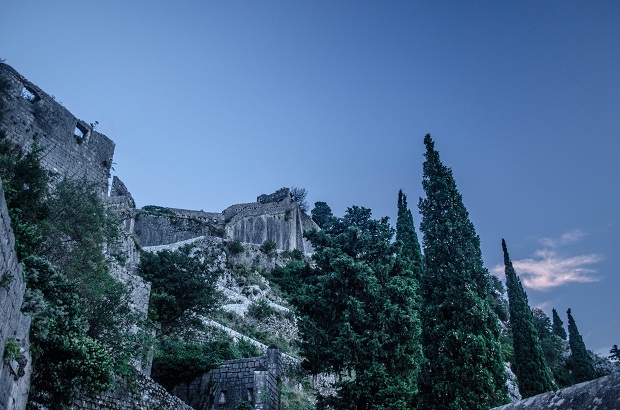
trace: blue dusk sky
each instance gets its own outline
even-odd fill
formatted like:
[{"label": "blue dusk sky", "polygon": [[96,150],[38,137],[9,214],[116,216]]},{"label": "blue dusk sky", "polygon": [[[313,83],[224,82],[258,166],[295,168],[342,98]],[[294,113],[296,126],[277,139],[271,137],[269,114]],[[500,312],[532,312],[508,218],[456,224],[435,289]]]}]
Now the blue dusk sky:
[{"label": "blue dusk sky", "polygon": [[512,259],[529,296],[530,305],[542,307],[549,316],[555,306],[566,324],[566,310],[570,307],[588,349],[605,354],[620,341],[620,276],[619,267],[620,213],[620,2],[526,1],[511,2],[321,1],[68,1],[0,0],[0,57],[86,122],[99,121],[98,129],[116,142],[114,173],[124,181],[138,203],[218,212],[233,204],[255,201],[257,195],[293,185],[308,189],[310,203],[325,200],[340,217],[351,204],[372,208],[374,217],[389,216],[394,222],[398,189],[407,194],[419,227],[417,204],[422,192],[423,136],[430,132],[445,164],[450,166],[481,241],[484,260],[490,271],[503,277],[501,239],[506,239]]}]

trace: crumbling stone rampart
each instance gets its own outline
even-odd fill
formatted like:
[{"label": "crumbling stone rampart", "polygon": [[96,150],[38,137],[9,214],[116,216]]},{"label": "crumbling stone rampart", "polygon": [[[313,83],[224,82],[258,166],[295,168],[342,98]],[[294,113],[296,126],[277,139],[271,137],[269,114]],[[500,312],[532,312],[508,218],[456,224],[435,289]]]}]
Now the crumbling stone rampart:
[{"label": "crumbling stone rampart", "polygon": [[95,130],[94,126],[77,118],[51,96],[32,83],[7,64],[0,63],[0,81],[6,82],[8,87],[7,94],[0,96],[4,101],[5,112],[1,119],[0,128],[6,132],[8,138],[27,149],[36,144],[45,149],[42,161],[43,166],[60,177],[67,175],[74,178],[86,177],[100,186],[102,195],[105,191],[110,173],[115,145],[113,141]]},{"label": "crumbling stone rampart", "polygon": [[202,236],[224,236],[233,240],[260,245],[268,240],[274,242],[278,250],[300,250],[305,253],[312,253],[312,247],[303,237],[304,232],[319,228],[309,216],[301,210],[298,204],[290,199],[290,192],[288,188],[284,188],[271,195],[260,195],[266,198],[263,203],[257,202],[233,205],[218,213],[170,208],[160,208],[152,212],[149,207],[137,211],[131,232],[135,232],[142,246],[152,246],[165,245]]},{"label": "crumbling stone rampart", "polygon": [[[168,213],[157,213],[139,210],[135,213],[133,231],[140,242],[140,245],[144,247],[170,244],[202,236],[215,236],[217,230],[217,226],[196,218],[182,216],[178,215],[171,211]],[[223,234],[223,228],[219,227],[220,233]]]},{"label": "crumbling stone rampart", "polygon": [[0,361],[0,410],[21,410],[25,408],[30,385],[31,365],[31,358],[29,350],[29,339],[30,317],[20,312],[25,290],[24,276],[15,251],[15,240],[10,225],[10,220],[2,186],[0,181],[0,351],[3,357]]}]

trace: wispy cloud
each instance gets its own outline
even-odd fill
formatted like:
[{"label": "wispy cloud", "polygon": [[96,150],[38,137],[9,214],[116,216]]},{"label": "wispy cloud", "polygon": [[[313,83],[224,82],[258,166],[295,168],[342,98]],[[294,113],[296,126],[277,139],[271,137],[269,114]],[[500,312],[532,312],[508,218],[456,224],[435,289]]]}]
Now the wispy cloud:
[{"label": "wispy cloud", "polygon": [[538,240],[543,246],[551,248],[557,248],[564,245],[575,242],[582,238],[585,234],[579,229],[575,229],[575,230],[564,233],[560,238],[552,238],[544,237]]},{"label": "wispy cloud", "polygon": [[[532,258],[511,261],[524,286],[531,289],[544,291],[573,282],[582,283],[595,282],[600,280],[592,266],[602,260],[603,256],[599,254],[589,254],[573,256],[563,256],[556,249],[562,246],[576,241],[585,236],[579,229],[566,233],[559,238],[542,238],[539,242],[546,247],[536,251]],[[492,271],[503,273],[504,265],[497,265]]]}]

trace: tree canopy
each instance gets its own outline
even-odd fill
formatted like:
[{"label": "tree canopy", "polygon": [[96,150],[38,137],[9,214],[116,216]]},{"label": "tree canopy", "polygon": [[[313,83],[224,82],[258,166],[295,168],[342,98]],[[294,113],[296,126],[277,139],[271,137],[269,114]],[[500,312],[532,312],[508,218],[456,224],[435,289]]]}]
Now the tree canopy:
[{"label": "tree canopy", "polygon": [[300,316],[299,323],[302,355],[306,358],[304,365],[311,373],[331,372],[345,377],[336,384],[338,393],[337,397],[327,398],[328,403],[336,408],[354,408],[363,409],[376,407],[397,408],[412,408],[417,390],[417,377],[421,355],[419,340],[420,329],[416,302],[417,286],[413,274],[396,254],[397,247],[391,241],[394,231],[385,217],[379,220],[372,219],[370,209],[354,206],[347,210],[344,218],[336,218],[328,228],[309,233],[308,237],[315,249],[313,270],[307,277],[295,301]]}]

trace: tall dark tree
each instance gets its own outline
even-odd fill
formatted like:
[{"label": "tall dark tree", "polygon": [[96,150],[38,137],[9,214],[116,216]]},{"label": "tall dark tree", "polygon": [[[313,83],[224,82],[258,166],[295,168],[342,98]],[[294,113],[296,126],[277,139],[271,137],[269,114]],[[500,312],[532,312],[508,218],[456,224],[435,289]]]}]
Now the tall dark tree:
[{"label": "tall dark tree", "polygon": [[420,200],[425,261],[425,269],[422,281],[423,306],[422,313],[423,344],[426,361],[422,378],[422,396],[424,408],[437,409],[486,409],[508,402],[504,368],[499,339],[500,329],[497,317],[489,305],[488,301],[491,290],[488,271],[483,267],[479,240],[452,175],[451,169],[442,164],[431,137],[427,135],[424,140],[426,146],[425,161],[423,167],[423,182],[426,198]]},{"label": "tall dark tree", "polygon": [[563,340],[567,340],[567,335],[565,330],[563,321],[560,318],[555,308],[553,308],[552,311],[552,332]]},{"label": "tall dark tree", "polygon": [[569,342],[571,353],[569,361],[573,382],[574,383],[578,383],[594,379],[597,375],[593,364],[593,360],[587,351],[581,335],[580,334],[571,313],[570,307],[567,311],[568,321],[568,326]]},{"label": "tall dark tree", "polygon": [[414,274],[415,280],[419,282],[421,278],[423,266],[421,250],[417,235],[415,229],[412,213],[408,207],[406,195],[400,189],[398,196],[398,210],[396,226],[396,239],[400,246],[400,257],[407,260],[411,264],[409,267]]},{"label": "tall dark tree", "polygon": [[528,303],[527,296],[517,275],[510,259],[505,241],[502,239],[506,279],[509,302],[510,323],[512,328],[514,352],[514,370],[517,377],[520,392],[524,398],[533,396],[553,389],[553,379],[543,353],[539,337],[535,327],[532,313]]},{"label": "tall dark tree", "polygon": [[316,202],[314,207],[311,211],[311,215],[312,219],[319,227],[323,229],[325,228],[334,221],[334,217],[331,209],[326,202],[318,201],[320,202]]},{"label": "tall dark tree", "polygon": [[326,399],[328,405],[340,409],[352,408],[366,409],[383,407],[397,409],[413,408],[417,387],[417,378],[421,356],[419,319],[417,301],[417,287],[412,273],[398,256],[398,249],[391,240],[394,233],[386,218],[374,221],[368,208],[353,207],[348,209],[344,218],[337,218],[325,230],[309,232],[308,237],[315,249],[312,271],[305,277],[303,286],[294,299],[299,315],[299,327],[302,341],[301,352],[305,358],[304,367],[314,374],[325,372],[345,376],[337,385],[337,396]]},{"label": "tall dark tree", "polygon": [[617,363],[618,362],[620,362],[620,350],[618,347],[618,345],[614,344],[612,348],[610,350],[611,355],[610,353],[609,359]]}]

